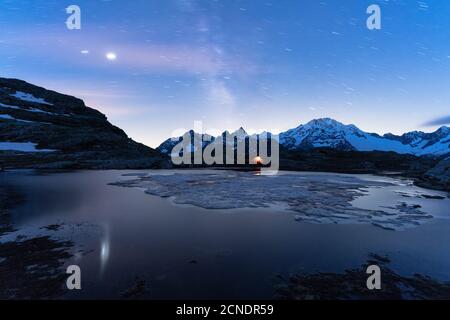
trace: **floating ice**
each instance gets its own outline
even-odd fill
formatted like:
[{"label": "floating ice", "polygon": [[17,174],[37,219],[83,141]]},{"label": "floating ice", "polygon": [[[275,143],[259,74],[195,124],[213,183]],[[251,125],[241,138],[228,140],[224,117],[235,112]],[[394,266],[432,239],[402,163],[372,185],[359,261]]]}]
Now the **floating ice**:
[{"label": "floating ice", "polygon": [[147,194],[163,197],[170,197],[175,204],[187,204],[209,209],[265,208],[269,208],[275,205],[294,213],[293,218],[297,221],[316,223],[369,223],[385,229],[396,230],[416,226],[434,217],[420,210],[419,206],[410,206],[400,202],[391,204],[388,210],[383,210],[380,203],[379,209],[375,210],[354,206],[351,201],[364,196],[368,193],[368,188],[380,188],[396,186],[387,180],[370,179],[349,175],[312,173],[284,174],[273,176],[256,175],[248,172],[220,172],[216,173],[196,173],[188,172],[169,175],[154,175],[140,176],[133,180],[117,182],[113,184],[125,187],[136,187],[144,189]]}]

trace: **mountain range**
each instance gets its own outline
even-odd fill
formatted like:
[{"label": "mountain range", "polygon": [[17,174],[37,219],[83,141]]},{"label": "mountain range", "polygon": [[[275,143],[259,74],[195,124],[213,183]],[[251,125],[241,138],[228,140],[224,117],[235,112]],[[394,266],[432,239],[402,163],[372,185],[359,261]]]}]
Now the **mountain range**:
[{"label": "mountain range", "polygon": [[[75,97],[46,89],[21,80],[0,78],[0,170],[22,168],[45,169],[128,169],[169,168],[173,167],[169,156],[172,149],[182,138],[167,139],[156,150],[134,141],[121,129],[111,124],[104,114],[85,105],[83,101]],[[351,173],[371,173],[394,172],[412,178],[418,183],[426,187],[450,190],[450,128],[442,127],[433,133],[411,132],[398,136],[392,134],[380,135],[365,132],[352,125],[346,125],[327,118],[314,120],[282,133],[278,136],[268,135],[278,139],[280,143],[280,169],[286,170],[344,172]],[[215,140],[215,137],[190,131],[188,135],[204,140],[202,147]],[[232,134],[246,141],[250,137],[242,127]]]},{"label": "mountain range", "polygon": [[[368,133],[361,130],[354,125],[345,125],[335,120],[328,118],[316,119],[290,130],[280,133],[278,137],[280,146],[289,151],[300,151],[309,150],[317,148],[328,148],[343,151],[372,151],[395,152],[399,154],[408,154],[417,156],[444,157],[450,156],[450,128],[444,126],[431,133],[426,133],[418,131],[409,132],[399,136],[391,134],[386,134],[382,136],[374,133]],[[172,149],[183,137],[167,139],[156,149],[163,153],[169,154]],[[191,130],[190,133],[192,140],[194,136],[205,141],[214,141],[215,138],[208,135],[197,133]],[[234,133],[240,140],[250,136],[241,128]],[[204,142],[204,146],[210,142]]]}]

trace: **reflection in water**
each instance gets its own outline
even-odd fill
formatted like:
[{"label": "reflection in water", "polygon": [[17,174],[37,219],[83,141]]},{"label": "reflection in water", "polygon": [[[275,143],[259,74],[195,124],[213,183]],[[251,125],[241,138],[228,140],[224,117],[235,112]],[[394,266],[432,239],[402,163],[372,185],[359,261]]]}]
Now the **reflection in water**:
[{"label": "reflection in water", "polygon": [[107,266],[110,254],[110,235],[109,226],[107,225],[104,229],[104,237],[101,242],[100,259],[100,277],[102,277]]}]

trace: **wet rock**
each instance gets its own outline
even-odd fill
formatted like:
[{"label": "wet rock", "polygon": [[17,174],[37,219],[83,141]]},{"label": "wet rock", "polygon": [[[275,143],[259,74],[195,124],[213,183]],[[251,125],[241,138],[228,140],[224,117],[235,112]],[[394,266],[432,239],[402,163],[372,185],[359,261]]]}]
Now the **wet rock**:
[{"label": "wet rock", "polygon": [[71,257],[70,249],[74,244],[69,241],[57,241],[45,236],[30,239],[22,241],[0,243],[0,299],[48,299],[61,297],[65,292],[63,288],[67,276],[63,267],[66,260]]},{"label": "wet rock", "polygon": [[64,295],[63,285],[65,285],[66,274],[63,267],[65,263],[72,255],[70,251],[74,243],[68,241],[60,241],[52,239],[47,236],[42,236],[29,239],[25,236],[19,234],[15,237],[15,241],[6,242],[2,241],[2,236],[15,232],[11,222],[11,210],[16,206],[23,201],[23,196],[16,191],[13,187],[5,186],[0,186],[0,299],[45,299],[58,298]]},{"label": "wet rock", "polygon": [[427,171],[424,175],[419,181],[419,184],[424,187],[428,187],[437,188],[450,192],[450,158],[442,160],[436,165]]},{"label": "wet rock", "polygon": [[136,278],[133,286],[121,293],[121,297],[125,299],[137,299],[141,297],[142,295],[146,293],[146,283],[145,281],[138,278]]},{"label": "wet rock", "polygon": [[[293,276],[286,282],[280,282],[276,289],[276,298],[284,300],[405,300],[414,300],[433,299],[446,300],[450,299],[450,284],[446,283],[441,283],[424,275],[416,274],[411,277],[405,277],[398,274],[388,267],[390,259],[376,255],[371,255],[366,263],[359,268],[346,270],[344,273],[330,273],[300,274]],[[381,268],[382,280],[381,290],[368,290],[366,283],[368,276],[366,272],[368,266],[374,264],[378,265]]]},{"label": "wet rock", "polygon": [[55,231],[59,230],[62,226],[58,224],[53,224],[43,227],[47,230],[51,231]]}]

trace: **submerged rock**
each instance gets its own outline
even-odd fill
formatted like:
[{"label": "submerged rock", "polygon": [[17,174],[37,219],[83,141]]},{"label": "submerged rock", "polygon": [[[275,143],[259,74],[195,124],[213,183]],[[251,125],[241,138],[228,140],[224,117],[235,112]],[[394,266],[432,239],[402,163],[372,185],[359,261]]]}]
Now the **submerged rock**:
[{"label": "submerged rock", "polygon": [[[288,281],[280,283],[276,289],[276,298],[284,300],[421,300],[425,299],[440,300],[446,300],[450,299],[450,284],[446,283],[441,283],[426,276],[418,274],[409,277],[405,277],[400,275],[388,267],[390,261],[387,257],[383,257],[376,255],[371,255],[366,263],[359,268],[346,270],[342,273],[330,273],[300,274],[290,277]],[[381,277],[382,281],[381,290],[369,290],[365,284],[369,275],[366,272],[368,265],[378,265],[381,270]]]},{"label": "submerged rock", "polygon": [[146,292],[146,283],[145,281],[138,278],[136,278],[133,286],[127,289],[121,293],[121,297],[125,299],[137,299],[142,297]]},{"label": "submerged rock", "polygon": [[38,237],[20,241],[0,243],[0,299],[47,299],[60,297],[65,293],[63,287],[67,276],[63,267],[66,260],[73,256],[69,251],[73,244],[71,241],[59,241],[46,237]]},{"label": "submerged rock", "polygon": [[[72,255],[70,251],[73,246],[72,241],[67,241],[55,240],[48,236],[40,236],[29,238],[23,235],[18,234],[13,241],[5,241],[5,237],[18,231],[13,228],[11,220],[11,210],[23,200],[23,196],[12,187],[4,186],[0,186],[0,299],[48,299],[61,297],[64,293],[63,287],[67,275],[63,267],[65,263]],[[49,226],[53,231],[56,227]]]}]

